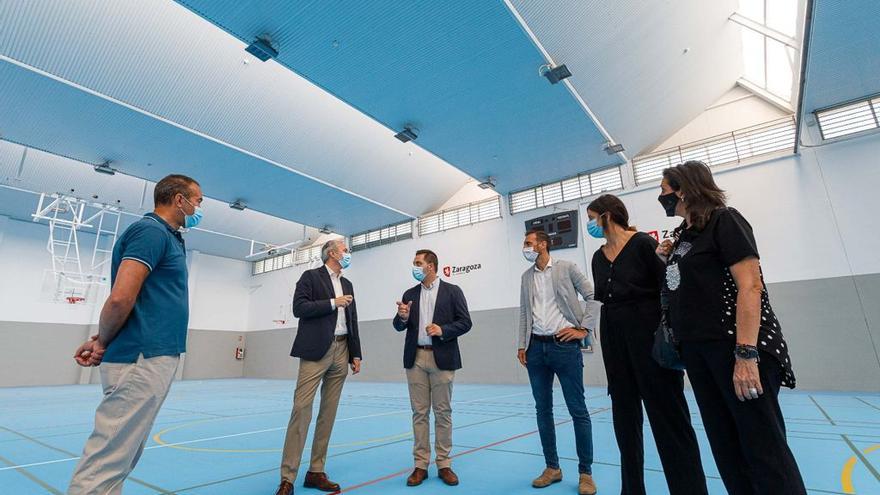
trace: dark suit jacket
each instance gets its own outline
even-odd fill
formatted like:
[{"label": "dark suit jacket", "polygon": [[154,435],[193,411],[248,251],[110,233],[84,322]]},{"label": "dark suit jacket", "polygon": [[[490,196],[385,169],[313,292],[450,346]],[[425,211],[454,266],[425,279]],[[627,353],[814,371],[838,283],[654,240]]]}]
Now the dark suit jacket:
[{"label": "dark suit jacket", "polygon": [[[456,370],[462,367],[460,353],[457,338],[471,330],[472,323],[464,294],[458,286],[438,280],[439,285],[432,322],[441,327],[442,331],[442,337],[432,337],[432,342],[434,357],[438,368],[444,370]],[[407,322],[402,321],[396,314],[392,324],[397,331],[406,331],[403,361],[404,367],[408,369],[413,367],[415,360],[418,343],[419,329],[419,308],[422,283],[404,292],[401,302],[413,302]],[[426,322],[425,327],[431,322]]]},{"label": "dark suit jacket", "polygon": [[[335,299],[335,292],[326,266],[305,271],[297,283],[293,300],[293,315],[299,319],[297,332],[290,355],[310,361],[318,361],[322,359],[331,346],[337,321],[337,311],[332,308],[331,299]],[[344,308],[348,337],[349,361],[358,358],[362,358],[359,338],[356,301]],[[343,276],[341,282],[344,294],[354,296],[352,283]]]}]

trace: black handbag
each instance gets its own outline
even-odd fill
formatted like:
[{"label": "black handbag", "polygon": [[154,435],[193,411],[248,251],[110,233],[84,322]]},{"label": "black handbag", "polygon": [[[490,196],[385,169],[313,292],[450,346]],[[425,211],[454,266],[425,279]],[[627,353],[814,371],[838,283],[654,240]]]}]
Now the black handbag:
[{"label": "black handbag", "polygon": [[680,371],[685,369],[685,365],[681,358],[678,343],[675,339],[672,330],[668,325],[667,312],[667,305],[665,293],[661,293],[661,305],[662,309],[660,322],[657,329],[654,333],[654,340],[652,350],[652,357],[661,367]]}]

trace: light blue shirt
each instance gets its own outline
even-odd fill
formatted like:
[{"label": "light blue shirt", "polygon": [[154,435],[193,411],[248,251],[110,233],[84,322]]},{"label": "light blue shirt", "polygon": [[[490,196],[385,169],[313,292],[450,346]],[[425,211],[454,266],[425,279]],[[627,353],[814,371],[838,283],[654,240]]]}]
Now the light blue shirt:
[{"label": "light blue shirt", "polygon": [[426,327],[432,323],[437,296],[439,283],[439,277],[429,286],[422,285],[420,293],[419,310],[419,332],[418,345],[432,345],[432,337],[427,334]]}]

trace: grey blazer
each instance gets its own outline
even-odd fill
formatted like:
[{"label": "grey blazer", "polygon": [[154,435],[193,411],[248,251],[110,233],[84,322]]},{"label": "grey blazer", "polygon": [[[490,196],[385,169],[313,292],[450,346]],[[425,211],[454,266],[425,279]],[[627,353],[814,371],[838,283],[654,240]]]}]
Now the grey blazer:
[{"label": "grey blazer", "polygon": [[[585,340],[586,345],[590,343],[590,336],[597,327],[601,305],[593,300],[593,286],[585,274],[581,272],[575,264],[564,260],[552,260],[552,269],[551,274],[556,296],[556,303],[565,318],[572,326],[586,328],[590,332]],[[517,342],[519,349],[527,349],[529,345],[533,323],[532,303],[534,299],[534,264],[530,266],[522,275],[521,282],[520,317]],[[578,300],[578,293],[585,299],[586,306]]]}]

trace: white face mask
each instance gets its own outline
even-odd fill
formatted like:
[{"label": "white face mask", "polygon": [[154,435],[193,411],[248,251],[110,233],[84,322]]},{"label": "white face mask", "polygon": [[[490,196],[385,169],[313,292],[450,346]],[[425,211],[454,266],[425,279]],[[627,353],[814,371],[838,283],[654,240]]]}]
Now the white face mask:
[{"label": "white face mask", "polygon": [[539,256],[539,253],[535,251],[533,247],[523,248],[523,255],[526,260],[531,263],[535,262]]}]

